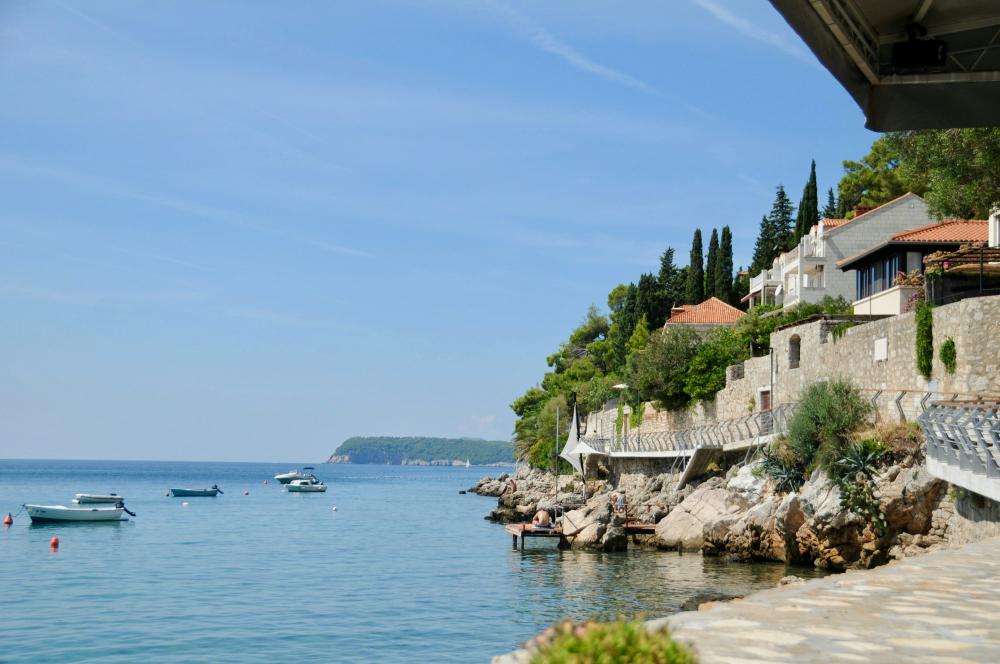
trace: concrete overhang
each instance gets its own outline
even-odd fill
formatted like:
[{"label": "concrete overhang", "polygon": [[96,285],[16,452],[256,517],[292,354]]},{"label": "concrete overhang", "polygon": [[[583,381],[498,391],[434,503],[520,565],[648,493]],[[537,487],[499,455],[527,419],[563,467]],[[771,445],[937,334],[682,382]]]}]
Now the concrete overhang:
[{"label": "concrete overhang", "polygon": [[[1000,0],[771,0],[772,4],[858,104],[866,116],[866,126],[874,131],[991,126],[1000,125]],[[915,50],[926,56],[927,50],[945,55],[940,61],[928,61],[911,55]]]}]

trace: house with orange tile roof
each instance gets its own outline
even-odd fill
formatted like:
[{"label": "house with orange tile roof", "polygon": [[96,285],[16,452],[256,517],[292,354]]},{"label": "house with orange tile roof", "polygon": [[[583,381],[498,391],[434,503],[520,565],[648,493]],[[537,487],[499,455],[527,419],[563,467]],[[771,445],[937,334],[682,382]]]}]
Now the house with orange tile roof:
[{"label": "house with orange tile roof", "polygon": [[673,326],[688,326],[701,334],[717,327],[733,325],[746,315],[743,311],[730,305],[716,297],[712,297],[698,304],[676,306],[671,310],[671,314],[663,328],[668,329]]},{"label": "house with orange tile roof", "polygon": [[853,270],[845,271],[838,269],[838,262],[862,253],[889,240],[900,233],[933,223],[925,201],[916,194],[908,193],[873,209],[861,210],[851,219],[823,219],[801,238],[797,246],[777,256],[771,268],[751,277],[750,291],[744,300],[752,306],[763,303],[777,304],[787,309],[801,303],[815,303],[827,296],[844,298],[849,301],[855,300],[856,286]]},{"label": "house with orange tile roof", "polygon": [[897,283],[898,276],[917,272],[922,274],[924,270],[924,257],[939,251],[954,251],[967,244],[985,244],[989,238],[989,223],[984,220],[965,220],[950,219],[931,223],[899,233],[853,256],[837,262],[841,271],[855,273],[854,314],[894,315],[907,311],[915,293],[923,288],[919,283]]}]

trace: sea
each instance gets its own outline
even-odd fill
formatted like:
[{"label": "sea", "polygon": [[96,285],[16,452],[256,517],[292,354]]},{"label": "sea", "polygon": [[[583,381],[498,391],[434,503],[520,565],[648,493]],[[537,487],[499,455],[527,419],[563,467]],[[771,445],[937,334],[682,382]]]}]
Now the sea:
[{"label": "sea", "polygon": [[[13,513],[14,525],[0,528],[0,662],[235,662],[280,661],[359,662],[486,662],[566,617],[579,620],[662,616],[677,611],[686,600],[708,593],[739,595],[774,586],[789,570],[778,564],[746,564],[634,547],[624,554],[558,551],[554,539],[528,540],[525,551],[515,549],[503,526],[483,520],[497,499],[458,493],[497,468],[336,465],[317,465],[316,474],[330,486],[325,494],[289,494],[271,477],[304,464],[104,461],[0,460],[0,514]],[[66,504],[77,493],[119,493],[135,516],[125,523],[32,526],[21,504]],[[217,484],[225,491],[218,498],[172,498],[164,495],[172,487],[201,487]],[[49,548],[52,536],[60,538],[58,550]]]}]

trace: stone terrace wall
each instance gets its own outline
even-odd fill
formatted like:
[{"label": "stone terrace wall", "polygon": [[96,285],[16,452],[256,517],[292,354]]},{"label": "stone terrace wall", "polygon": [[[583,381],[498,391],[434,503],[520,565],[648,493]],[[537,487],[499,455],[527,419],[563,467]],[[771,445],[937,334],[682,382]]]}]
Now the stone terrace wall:
[{"label": "stone terrace wall", "polygon": [[[649,403],[645,407],[641,430],[649,432],[687,429],[760,411],[760,391],[772,389],[772,406],[797,401],[804,388],[819,380],[848,379],[874,399],[880,418],[899,421],[901,408],[906,419],[915,419],[921,411],[920,401],[928,391],[940,394],[1000,393],[1000,295],[965,300],[934,309],[934,363],[931,381],[927,381],[917,372],[915,348],[915,314],[909,313],[848,328],[838,340],[834,338],[831,323],[820,321],[781,330],[771,335],[771,346],[774,350],[774,377],[769,356],[753,358],[727,371],[727,385],[712,402],[702,403],[681,411],[658,411]],[[615,405],[588,417],[587,433],[610,437],[615,433],[617,410]],[[938,357],[940,346],[948,336],[956,343],[957,371],[949,376]],[[790,363],[790,345],[793,337],[798,337],[800,345],[799,366],[794,369]]]}]

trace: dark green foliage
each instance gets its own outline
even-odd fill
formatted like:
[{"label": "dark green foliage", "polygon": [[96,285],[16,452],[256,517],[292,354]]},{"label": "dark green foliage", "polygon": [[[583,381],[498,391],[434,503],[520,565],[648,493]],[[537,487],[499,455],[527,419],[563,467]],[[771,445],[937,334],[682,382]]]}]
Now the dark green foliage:
[{"label": "dark green foliage", "polygon": [[646,349],[630,356],[627,371],[629,385],[638,390],[642,399],[657,401],[658,408],[671,409],[687,406],[689,398],[685,390],[688,366],[697,349],[698,343],[697,334],[685,326],[667,326],[667,328],[653,333]]},{"label": "dark green foliage", "polygon": [[939,351],[939,357],[945,367],[948,374],[953,374],[957,367],[957,359],[955,343],[953,337],[948,337],[942,344]]},{"label": "dark green foliage", "polygon": [[741,265],[733,281],[730,304],[734,306],[742,307],[741,300],[749,293],[750,281],[750,277],[748,273],[743,270]]},{"label": "dark green foliage", "polygon": [[761,270],[771,268],[774,259],[794,242],[792,230],[794,208],[783,187],[778,185],[776,195],[770,214],[762,218],[750,268],[750,275],[758,275]]},{"label": "dark green foliage", "polygon": [[336,455],[349,456],[351,463],[362,464],[399,464],[407,460],[441,461],[446,460],[468,460],[473,464],[478,465],[513,462],[513,447],[510,442],[463,438],[456,439],[423,437],[354,437],[346,440],[335,451]]},{"label": "dark green foliage", "polygon": [[760,467],[762,472],[773,480],[777,491],[784,493],[796,491],[801,487],[805,480],[804,470],[791,459],[784,455],[780,454],[778,449],[773,445],[762,448],[760,458]]},{"label": "dark green foliage", "polygon": [[669,306],[663,290],[660,285],[659,280],[653,274],[642,274],[637,284],[636,301],[636,323],[645,316],[649,329],[656,329],[662,327],[669,314]]},{"label": "dark green foliage", "polygon": [[793,240],[796,241],[803,236],[808,234],[813,225],[817,224],[819,220],[818,197],[815,160],[811,164],[810,175],[804,188],[802,198],[798,210]]},{"label": "dark green foliage", "polygon": [[872,405],[860,395],[859,391],[849,382],[839,380],[812,384],[804,393],[788,427],[788,446],[801,466],[807,470],[817,465],[829,470],[851,443],[851,436],[866,420],[873,410]]},{"label": "dark green foliage", "polygon": [[911,131],[890,134],[886,137],[889,147],[898,155],[900,177],[910,188],[919,193],[918,188],[926,187],[925,197],[933,213],[943,217],[971,218],[986,219],[993,205],[1000,201],[1000,127]]},{"label": "dark green foliage", "polygon": [[670,309],[676,305],[684,303],[686,287],[686,273],[678,269],[674,262],[675,250],[668,246],[661,257],[658,278],[659,286],[662,293],[665,315],[669,316]]},{"label": "dark green foliage", "polygon": [[708,337],[698,348],[688,366],[684,392],[693,400],[711,400],[725,385],[727,367],[749,358],[749,347],[744,338],[734,327],[719,327],[712,331]]},{"label": "dark green foliage", "polygon": [[705,269],[705,286],[703,295],[705,299],[717,295],[715,288],[715,279],[717,268],[717,264],[719,257],[719,240],[718,231],[713,228],[709,243]]},{"label": "dark green foliage", "polygon": [[830,331],[832,336],[835,341],[843,337],[847,330],[855,326],[857,324],[853,321],[842,321],[832,327]]},{"label": "dark green foliage", "polygon": [[696,664],[696,659],[689,650],[671,639],[666,631],[650,633],[642,621],[620,621],[612,623],[591,623],[576,625],[568,621],[554,627],[547,641],[540,647],[531,660],[532,664],[613,664],[618,662],[636,664]]},{"label": "dark green foliage", "polygon": [[722,227],[718,258],[715,268],[714,281],[714,293],[716,297],[728,303],[736,305],[733,299],[733,258],[732,235],[729,226]]},{"label": "dark green foliage", "polygon": [[875,495],[875,473],[881,463],[889,455],[886,446],[877,438],[866,438],[849,446],[831,469],[831,476],[840,488],[841,500],[841,507],[866,519],[879,536],[885,534],[887,527],[885,516],[880,507],[880,501]]},{"label": "dark green foliage", "polygon": [[832,187],[828,189],[827,203],[821,214],[821,218],[829,219],[833,219],[837,217],[837,205],[833,188]]},{"label": "dark green foliage", "polygon": [[838,185],[838,217],[852,217],[851,211],[857,207],[876,207],[892,200],[910,191],[920,194],[924,188],[920,183],[905,178],[901,172],[898,146],[891,142],[887,136],[881,136],[873,142],[869,153],[859,161],[843,161],[844,174]]},{"label": "dark green foliage", "polygon": [[888,451],[885,445],[879,440],[875,438],[866,438],[856,442],[852,443],[842,452],[842,456],[831,466],[831,476],[836,480],[847,478],[856,479],[858,475],[862,475],[872,480],[879,463],[886,455]]},{"label": "dark green foliage", "polygon": [[696,304],[701,303],[704,299],[704,272],[702,242],[701,230],[697,228],[694,232],[690,254],[690,260],[687,278],[687,286],[685,294],[686,304]]},{"label": "dark green foliage", "polygon": [[933,364],[933,318],[932,307],[929,303],[921,302],[916,306],[916,325],[915,344],[916,360],[918,371],[927,379],[931,379]]}]

